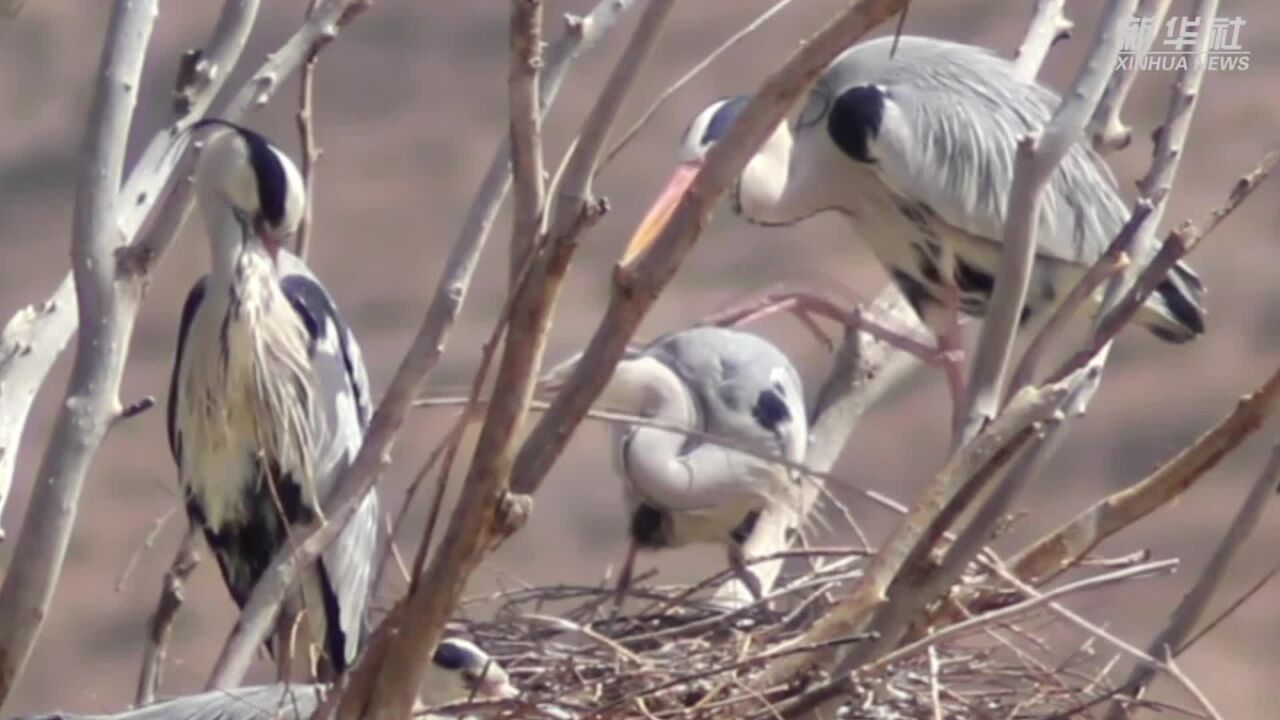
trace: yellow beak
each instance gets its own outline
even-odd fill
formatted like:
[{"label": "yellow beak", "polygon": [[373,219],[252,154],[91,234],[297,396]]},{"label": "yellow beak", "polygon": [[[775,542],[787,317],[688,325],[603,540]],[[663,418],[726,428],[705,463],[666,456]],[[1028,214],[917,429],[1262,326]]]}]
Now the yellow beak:
[{"label": "yellow beak", "polygon": [[649,210],[633,235],[623,255],[620,264],[623,268],[628,268],[638,260],[650,247],[666,226],[684,194],[702,167],[701,161],[690,161],[679,165]]}]

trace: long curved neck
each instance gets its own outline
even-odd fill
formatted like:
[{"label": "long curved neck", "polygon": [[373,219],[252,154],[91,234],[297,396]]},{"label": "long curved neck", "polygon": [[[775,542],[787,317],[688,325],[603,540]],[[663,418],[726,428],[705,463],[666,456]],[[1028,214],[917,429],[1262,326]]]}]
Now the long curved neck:
[{"label": "long curved neck", "polygon": [[202,189],[199,199],[200,208],[210,245],[211,255],[210,285],[220,291],[243,287],[253,276],[274,276],[275,263],[260,242],[253,240],[247,235],[248,229],[244,227],[226,198],[214,191]]},{"label": "long curved neck", "polygon": [[[670,425],[692,428],[699,426],[698,412],[687,386],[669,367],[650,356],[620,363],[609,386],[606,401],[615,403],[630,412]],[[646,426],[637,426],[632,431],[625,447],[625,460],[629,473],[645,478],[662,477],[670,472],[669,466],[680,453],[685,444],[686,437],[679,433]]]}]

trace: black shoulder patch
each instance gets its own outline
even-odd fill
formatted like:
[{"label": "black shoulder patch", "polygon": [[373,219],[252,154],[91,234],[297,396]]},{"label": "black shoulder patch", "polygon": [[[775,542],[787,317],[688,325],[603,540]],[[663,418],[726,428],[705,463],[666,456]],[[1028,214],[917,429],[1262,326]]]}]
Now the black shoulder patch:
[{"label": "black shoulder patch", "polygon": [[713,115],[708,123],[700,140],[700,145],[707,145],[720,139],[726,134],[736,118],[748,103],[750,97],[743,95],[730,98],[721,105]]},{"label": "black shoulder patch", "polygon": [[752,410],[754,417],[759,424],[770,431],[774,431],[780,423],[790,419],[790,412],[783,398],[772,388],[761,392]]},{"label": "black shoulder patch", "polygon": [[433,663],[438,667],[445,670],[454,671],[462,670],[470,665],[471,653],[466,649],[446,639],[440,642],[433,657]]},{"label": "black shoulder patch", "polygon": [[834,144],[853,159],[865,163],[877,162],[870,154],[870,143],[879,134],[884,117],[884,94],[879,88],[869,85],[852,87],[842,93],[834,102],[828,118],[828,132]]},{"label": "black shoulder patch", "polygon": [[203,276],[197,281],[189,292],[182,310],[167,405],[167,431],[170,448],[175,460],[180,463],[181,440],[176,425],[176,412],[179,374],[189,330],[195,314],[204,297],[207,276]]},{"label": "black shoulder patch", "polygon": [[261,212],[264,219],[272,226],[278,226],[284,220],[287,191],[287,174],[271,143],[262,135],[237,124],[219,119],[205,119],[192,126],[193,130],[212,125],[220,125],[233,130],[239,134],[248,148],[250,162],[256,177]]}]

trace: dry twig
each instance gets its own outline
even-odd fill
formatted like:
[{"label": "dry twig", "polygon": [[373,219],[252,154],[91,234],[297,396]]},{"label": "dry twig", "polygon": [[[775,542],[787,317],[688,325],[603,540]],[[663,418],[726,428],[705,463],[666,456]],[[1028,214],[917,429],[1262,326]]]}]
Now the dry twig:
[{"label": "dry twig", "polygon": [[185,600],[184,587],[187,579],[199,563],[199,555],[196,545],[199,533],[195,528],[189,528],[162,582],[162,588],[158,604],[148,623],[148,634],[135,699],[135,705],[144,706],[153,703],[162,680],[163,672],[173,620]]},{"label": "dry twig", "polygon": [[[1236,555],[1256,527],[1270,499],[1275,496],[1280,475],[1280,445],[1277,445],[1215,550],[1207,562],[1201,574],[1171,616],[1165,627],[1157,634],[1148,647],[1147,653],[1157,658],[1167,657],[1171,666],[1173,657],[1183,645],[1199,621]],[[1155,667],[1147,663],[1137,665],[1122,686],[1131,698],[1141,698],[1154,675]],[[1128,716],[1124,702],[1118,699],[1108,710],[1105,720],[1123,720]],[[1209,707],[1207,701],[1201,703]]]}]

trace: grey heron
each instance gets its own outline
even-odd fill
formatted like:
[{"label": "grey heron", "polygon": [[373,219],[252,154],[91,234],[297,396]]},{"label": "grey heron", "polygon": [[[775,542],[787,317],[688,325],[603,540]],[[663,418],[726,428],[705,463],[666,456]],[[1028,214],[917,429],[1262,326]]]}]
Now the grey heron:
[{"label": "grey heron", "polygon": [[[63,712],[27,717],[22,720],[274,720],[281,718],[300,720],[312,718],[329,686],[313,684],[281,683],[212,691],[170,699],[120,713],[84,715]],[[472,643],[460,638],[441,639],[423,683],[419,704],[430,707],[471,700],[492,700],[516,697],[520,693],[510,682],[506,671],[486,653]],[[441,716],[426,714],[427,720]]]},{"label": "grey heron", "polygon": [[[283,241],[297,229],[306,200],[300,174],[284,153],[254,131],[221,121],[203,121],[195,129],[216,128],[201,152],[195,178],[197,197],[212,252],[211,271],[195,283],[183,306],[168,406],[168,433],[190,521],[203,531],[233,599],[242,606],[277,551],[286,545],[290,529],[320,519],[321,505],[361,443],[370,412],[367,374],[357,343],[323,287],[300,259],[281,248]],[[378,500],[372,491],[318,562],[303,570],[297,589],[286,602],[273,650],[282,675],[318,672],[322,678],[341,673],[354,658],[361,642],[377,531]],[[306,666],[289,670],[296,658]]]},{"label": "grey heron", "polygon": [[[1018,137],[1043,127],[1060,102],[1054,91],[1014,73],[1013,63],[982,48],[931,38],[904,36],[891,57],[892,37],[875,39],[846,50],[822,73],[796,120],[794,132],[784,122],[750,161],[732,191],[733,210],[750,221],[767,225],[791,225],[828,210],[845,216],[928,326],[939,331],[948,305],[968,315],[984,316],[1000,260],[1002,235]],[[1108,167],[1083,139],[1069,151],[1048,185],[1038,226],[1038,246],[1032,281],[1022,316],[1024,323],[1062,299],[1117,234],[1129,215]],[[708,149],[725,134],[748,101],[741,96],[718,100],[697,115],[683,137],[677,170],[639,227],[622,258],[624,267],[648,249],[697,173]],[[1137,320],[1166,342],[1185,342],[1204,332],[1203,285],[1190,267],[1180,263],[1144,306]],[[1154,242],[1131,253],[1140,264],[1147,263],[1159,247]]]},{"label": "grey heron", "polygon": [[[628,585],[636,552],[704,543],[725,545],[737,577],[716,590],[712,602],[723,607],[739,607],[769,592],[782,568],[781,558],[748,564],[750,560],[771,555],[787,548],[817,499],[816,483],[785,465],[701,438],[657,426],[620,424],[616,426],[616,465],[624,480],[624,495],[628,510],[631,547],[619,578],[620,591]],[[692,429],[791,463],[802,463],[809,435],[801,379],[788,358],[775,345],[752,333],[721,327],[697,327],[664,335],[641,349],[627,351],[596,403],[667,425]],[[556,390],[576,367],[576,357],[549,371],[542,382],[545,390]]]}]

